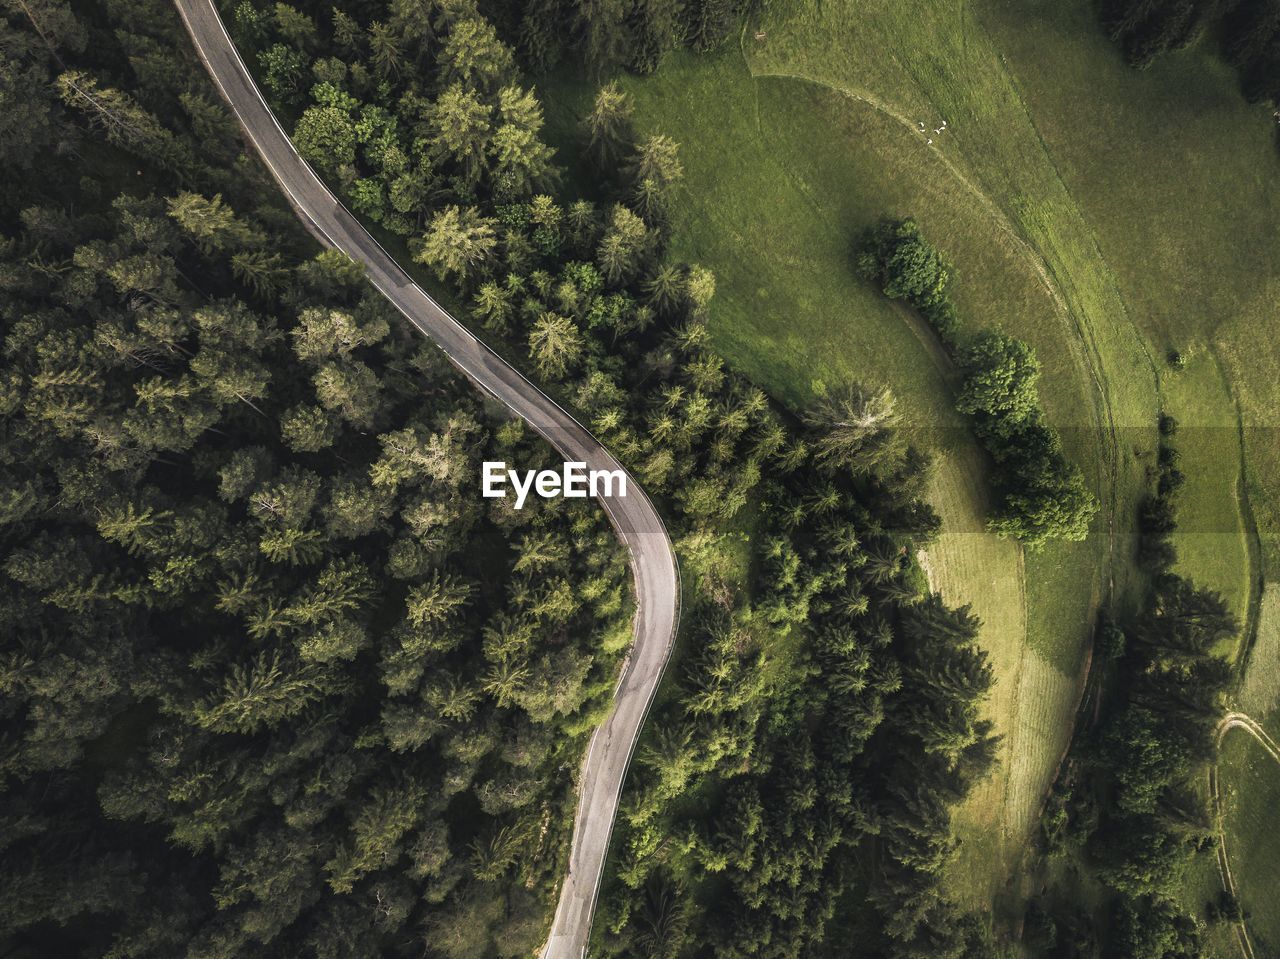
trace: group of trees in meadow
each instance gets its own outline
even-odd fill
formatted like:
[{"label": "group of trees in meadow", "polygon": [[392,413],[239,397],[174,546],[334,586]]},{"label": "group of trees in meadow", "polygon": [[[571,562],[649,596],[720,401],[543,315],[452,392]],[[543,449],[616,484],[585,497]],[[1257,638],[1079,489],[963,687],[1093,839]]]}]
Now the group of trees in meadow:
[{"label": "group of trees in meadow", "polygon": [[494,416],[435,349],[408,332],[344,254],[316,252],[259,167],[243,160],[233,123],[197,71],[175,12],[166,2],[105,3],[77,13],[56,0],[30,0],[0,18],[5,102],[21,90],[32,121],[25,144],[5,140],[11,166],[0,200],[0,311],[4,356],[0,385],[0,819],[0,952],[12,956],[218,957],[305,954],[323,956],[528,954],[537,947],[557,887],[575,804],[572,772],[611,692],[618,657],[630,634],[626,565],[605,520],[589,503],[535,501],[520,511],[477,494],[482,459],[546,463],[548,450],[518,423]]},{"label": "group of trees in meadow", "polygon": [[[1215,732],[1232,679],[1232,666],[1223,651],[1239,627],[1221,596],[1173,572],[1174,495],[1182,482],[1174,446],[1175,420],[1162,416],[1153,490],[1141,506],[1139,518],[1139,558],[1152,580],[1142,611],[1124,627],[1104,620],[1095,643],[1095,656],[1110,676],[1108,700],[1101,721],[1078,736],[1065,774],[1049,804],[1045,830],[1050,855],[1082,855],[1110,894],[1107,940],[1117,959],[1178,959],[1201,954],[1204,920],[1223,914],[1215,901],[1202,917],[1186,911],[1182,877],[1196,857],[1212,856],[1217,842],[1204,774],[1216,751]],[[1046,911],[1041,920],[1046,927],[1069,920]],[[1098,955],[1096,937],[1085,954]]]},{"label": "group of trees in meadow", "polygon": [[1135,67],[1146,67],[1165,52],[1183,48],[1210,32],[1218,40],[1222,56],[1238,70],[1242,92],[1252,102],[1267,102],[1280,107],[1280,0],[1105,0],[1099,8],[1103,26],[1122,47],[1127,58]]},{"label": "group of trees in meadow", "polygon": [[903,300],[918,310],[942,338],[964,379],[957,398],[956,408],[970,419],[978,439],[995,462],[994,483],[997,501],[989,521],[991,530],[1036,548],[1051,540],[1083,540],[1099,505],[1078,468],[1066,458],[1059,435],[1046,420],[1036,386],[1041,371],[1033,349],[1024,342],[995,330],[967,333],[949,294],[950,268],[940,253],[924,238],[916,222],[909,220],[885,220],[870,232],[857,259],[857,268],[890,298]]}]

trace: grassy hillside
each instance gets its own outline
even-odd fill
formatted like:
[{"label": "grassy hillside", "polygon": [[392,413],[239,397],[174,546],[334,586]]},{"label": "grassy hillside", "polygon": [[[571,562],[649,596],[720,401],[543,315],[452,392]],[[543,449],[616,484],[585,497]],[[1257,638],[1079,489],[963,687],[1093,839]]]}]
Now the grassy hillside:
[{"label": "grassy hillside", "polygon": [[[832,0],[821,5],[779,4],[717,56],[674,58],[653,78],[627,80],[641,126],[664,130],[682,143],[688,203],[675,232],[676,255],[712,266],[720,281],[713,331],[725,356],[798,407],[845,379],[890,383],[925,442],[941,451],[933,495],[947,531],[925,559],[935,585],[953,602],[973,602],[1000,679],[991,710],[1005,736],[1002,771],[963,812],[959,894],[976,904],[1007,893],[1017,902],[1019,863],[1071,722],[1086,653],[1089,612],[1110,593],[1123,607],[1142,585],[1130,562],[1133,513],[1151,467],[1156,410],[1171,412],[1184,424],[1178,442],[1189,481],[1180,500],[1179,571],[1222,591],[1242,619],[1255,623],[1258,586],[1278,541],[1280,454],[1265,431],[1277,407],[1280,361],[1258,349],[1280,281],[1268,272],[1280,251],[1274,224],[1280,174],[1265,113],[1242,103],[1229,72],[1204,51],[1190,50],[1139,74],[1127,68],[1095,26],[1089,3],[896,3],[889,0]],[[1105,517],[1088,543],[1029,556],[983,532],[984,460],[949,407],[954,375],[928,331],[852,276],[849,258],[859,232],[881,216],[911,213],[956,264],[955,291],[968,321],[1005,330],[1034,344],[1045,367],[1042,389],[1048,413],[1103,498]],[[1175,371],[1165,359],[1176,348],[1188,361]]]},{"label": "grassy hillside", "polygon": [[[885,215],[914,214],[956,264],[956,297],[972,321],[1011,329],[1052,327],[1055,300],[1016,236],[998,227],[992,211],[974,203],[944,159],[912,142],[890,117],[822,86],[785,79],[752,81],[734,50],[715,59],[682,57],[651,80],[630,83],[641,124],[666,131],[683,143],[690,209],[677,231],[677,255],[709,264],[721,280],[713,325],[718,347],[734,362],[800,408],[815,394],[848,380],[891,384],[924,443],[940,452],[934,502],[943,515],[946,532],[929,557],[937,585],[949,602],[970,602],[987,625],[982,636],[1000,676],[991,710],[1005,735],[1000,773],[967,808],[971,849],[957,868],[992,877],[989,886],[968,885],[975,904],[992,899],[1008,874],[1013,876],[1042,794],[1065,743],[1078,691],[1091,608],[1102,598],[1103,534],[1080,546],[1055,548],[1024,563],[1019,548],[985,533],[985,462],[952,407],[954,374],[931,332],[854,276],[850,257],[861,231]],[[1047,380],[1054,380],[1052,415],[1091,408],[1088,383],[1057,350],[1042,348]],[[1067,419],[1077,452],[1102,478],[1088,425]]]}]

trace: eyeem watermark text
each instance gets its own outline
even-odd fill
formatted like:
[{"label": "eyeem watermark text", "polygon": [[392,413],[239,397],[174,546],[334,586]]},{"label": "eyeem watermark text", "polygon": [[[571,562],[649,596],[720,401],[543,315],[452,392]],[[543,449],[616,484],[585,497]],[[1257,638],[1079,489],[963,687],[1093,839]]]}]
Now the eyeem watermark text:
[{"label": "eyeem watermark text", "polygon": [[534,491],[545,500],[555,497],[580,498],[617,495],[624,498],[627,494],[627,477],[623,470],[588,470],[585,462],[565,462],[561,470],[522,471],[509,469],[504,461],[485,461],[482,465],[482,493],[485,498],[506,498],[508,484],[515,492],[515,509],[521,509],[530,491]]}]

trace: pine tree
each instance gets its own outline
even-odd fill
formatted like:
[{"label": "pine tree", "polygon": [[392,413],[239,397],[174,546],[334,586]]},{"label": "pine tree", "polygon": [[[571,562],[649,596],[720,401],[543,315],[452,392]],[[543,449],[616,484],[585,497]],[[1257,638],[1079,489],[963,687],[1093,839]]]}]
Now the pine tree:
[{"label": "pine tree", "polygon": [[576,325],[569,318],[548,312],[543,314],[534,324],[528,339],[530,356],[541,374],[551,379],[562,379],[577,363],[583,351],[582,336]]},{"label": "pine tree", "polygon": [[633,105],[629,96],[614,82],[600,88],[596,95],[591,113],[586,117],[584,124],[588,137],[588,155],[600,170],[611,173],[632,145],[634,138],[632,125]]},{"label": "pine tree", "polygon": [[469,280],[480,274],[491,261],[497,247],[496,220],[482,216],[475,208],[450,205],[433,217],[414,255],[415,260],[432,268],[441,279]]}]

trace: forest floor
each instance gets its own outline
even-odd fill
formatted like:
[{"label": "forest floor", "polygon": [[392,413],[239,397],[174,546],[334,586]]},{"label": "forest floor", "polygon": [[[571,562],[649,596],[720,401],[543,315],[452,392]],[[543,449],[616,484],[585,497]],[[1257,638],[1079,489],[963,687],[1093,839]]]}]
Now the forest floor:
[{"label": "forest floor", "polygon": [[[1129,69],[1095,25],[1088,0],[906,4],[889,0],[829,0],[816,8],[775,7],[717,56],[673,56],[654,77],[624,78],[643,128],[667,133],[681,143],[687,188],[674,239],[676,256],[711,266],[720,281],[712,327],[717,346],[732,363],[798,409],[844,381],[887,383],[895,390],[920,442],[939,454],[933,495],[946,529],[927,557],[934,584],[950,601],[973,603],[999,680],[990,711],[1004,737],[1001,772],[961,811],[956,895],[973,906],[993,903],[1012,920],[1028,891],[1018,881],[1044,793],[1067,743],[1088,652],[1091,614],[1106,599],[1131,609],[1144,585],[1131,562],[1135,511],[1154,455],[1156,413],[1164,408],[1184,425],[1176,439],[1189,480],[1179,500],[1179,571],[1221,591],[1253,635],[1263,583],[1280,547],[1280,450],[1270,426],[1280,399],[1280,356],[1269,347],[1270,305],[1277,301],[1279,164],[1267,111],[1244,104],[1228,69],[1199,47],[1139,72]],[[1002,329],[1034,345],[1044,368],[1040,389],[1049,416],[1094,485],[1104,508],[1088,542],[1029,554],[984,532],[986,463],[951,406],[955,376],[929,330],[854,275],[851,259],[862,231],[882,217],[911,215],[955,264],[953,289],[966,324]],[[552,81],[560,131],[581,111],[591,90]],[[1165,360],[1174,348],[1188,360],[1177,372]]]}]

